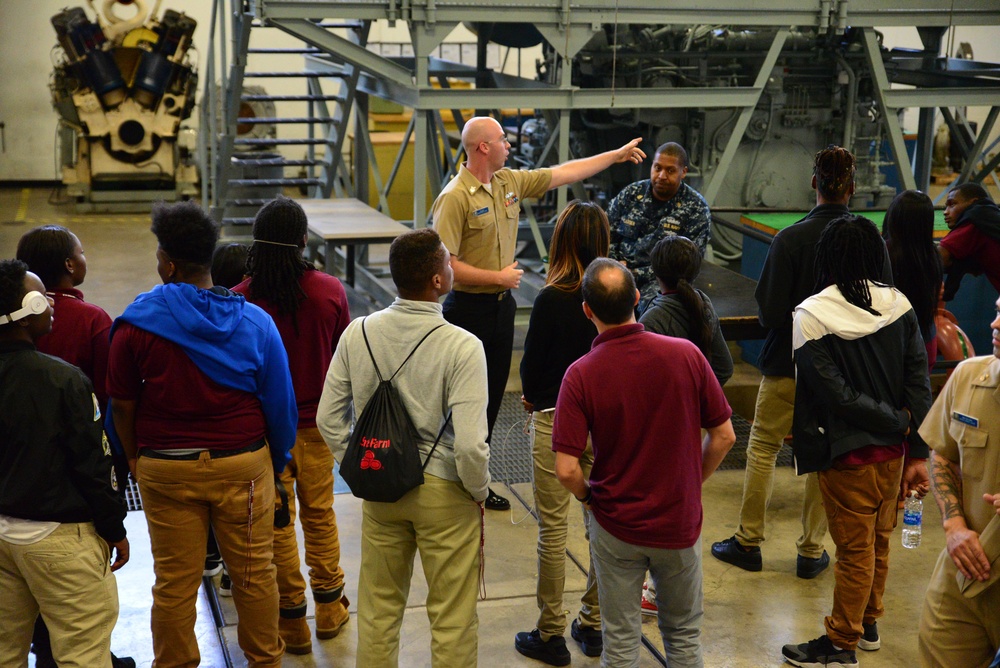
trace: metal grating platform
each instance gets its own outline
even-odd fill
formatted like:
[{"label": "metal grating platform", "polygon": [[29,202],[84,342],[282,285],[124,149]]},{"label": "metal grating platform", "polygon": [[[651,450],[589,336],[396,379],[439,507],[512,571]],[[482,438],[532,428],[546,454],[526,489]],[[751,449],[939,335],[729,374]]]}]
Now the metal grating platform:
[{"label": "metal grating platform", "polygon": [[[492,479],[508,484],[532,482],[532,465],[530,436],[526,433],[526,421],[527,415],[522,408],[518,393],[505,393],[495,428],[491,450],[490,471]],[[732,418],[736,439],[736,443],[721,464],[718,470],[743,470],[746,464],[746,451],[751,427],[751,423],[735,413]],[[793,466],[791,446],[787,443],[782,446],[777,459],[777,466]]]},{"label": "metal grating platform", "polygon": [[138,485],[130,476],[125,487],[125,497],[128,511],[142,510],[143,508],[141,498],[139,491]]}]

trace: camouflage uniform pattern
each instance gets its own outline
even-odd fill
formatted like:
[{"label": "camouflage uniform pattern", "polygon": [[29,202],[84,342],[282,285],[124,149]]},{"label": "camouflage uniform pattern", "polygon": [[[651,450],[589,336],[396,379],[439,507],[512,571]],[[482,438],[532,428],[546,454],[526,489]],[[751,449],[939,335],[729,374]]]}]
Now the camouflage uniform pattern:
[{"label": "camouflage uniform pattern", "polygon": [[650,265],[650,253],[659,240],[669,235],[682,235],[692,240],[704,256],[710,237],[710,209],[704,198],[694,189],[682,182],[675,196],[667,202],[658,202],[652,195],[649,179],[627,185],[614,199],[609,206],[607,212],[610,224],[610,256],[614,259],[625,262],[635,277],[637,287],[641,293],[641,304],[645,304],[658,294],[658,286]]}]

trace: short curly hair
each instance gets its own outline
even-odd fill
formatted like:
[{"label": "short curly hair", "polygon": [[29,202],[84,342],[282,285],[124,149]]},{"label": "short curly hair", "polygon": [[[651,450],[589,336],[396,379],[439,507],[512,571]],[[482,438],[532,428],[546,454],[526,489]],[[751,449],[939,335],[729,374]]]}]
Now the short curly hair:
[{"label": "short curly hair", "polygon": [[160,247],[172,260],[186,262],[206,268],[211,267],[213,254],[219,237],[219,226],[199,205],[192,201],[182,201],[171,204],[159,202],[153,206],[151,217],[152,221],[151,230],[157,238]]},{"label": "short curly hair", "polygon": [[[20,309],[26,290],[24,284],[28,266],[23,261],[16,259],[0,260],[0,314],[9,314]],[[7,326],[11,323],[0,324],[0,328]]]},{"label": "short curly hair", "polygon": [[441,269],[444,255],[441,238],[433,229],[425,228],[402,234],[394,240],[390,246],[389,255],[390,272],[394,283],[401,292],[416,293],[425,289],[434,275]]}]

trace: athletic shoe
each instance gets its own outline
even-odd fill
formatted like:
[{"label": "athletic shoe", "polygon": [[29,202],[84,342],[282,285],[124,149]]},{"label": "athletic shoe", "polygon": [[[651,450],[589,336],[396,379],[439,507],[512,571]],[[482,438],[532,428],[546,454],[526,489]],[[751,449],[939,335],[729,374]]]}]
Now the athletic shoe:
[{"label": "athletic shoe", "polygon": [[830,560],[828,553],[824,551],[820,558],[808,558],[801,555],[797,555],[797,577],[804,579],[813,579],[825,570],[829,566]]},{"label": "athletic shoe", "polygon": [[219,596],[232,597],[232,580],[227,571],[224,571],[220,581],[218,592]]},{"label": "athletic shoe", "polygon": [[515,637],[515,648],[520,654],[553,666],[568,666],[571,662],[571,657],[563,636],[553,636],[547,641],[542,641],[538,628],[528,632],[518,632]]},{"label": "athletic shoe", "polygon": [[762,559],[760,547],[745,547],[740,544],[734,535],[733,537],[712,544],[711,551],[712,555],[719,560],[752,572],[758,572],[762,570]]},{"label": "athletic shoe", "polygon": [[577,619],[572,622],[571,627],[571,635],[573,639],[579,643],[584,654],[590,657],[597,657],[601,656],[603,649],[603,640],[601,630],[602,629],[582,626]]},{"label": "athletic shoe", "polygon": [[641,599],[641,610],[642,614],[654,616],[658,615],[658,608],[653,597],[648,593],[648,584],[644,582]]},{"label": "athletic shoe", "polygon": [[858,643],[858,648],[867,651],[874,651],[880,649],[880,639],[877,627],[877,622],[873,622],[869,624],[863,623],[864,633]]},{"label": "athletic shoe", "polygon": [[206,555],[203,573],[203,577],[213,577],[222,571],[223,567],[223,562],[221,557],[218,553],[213,554],[211,553]]},{"label": "athletic shoe", "polygon": [[785,645],[782,649],[782,653],[786,661],[801,668],[858,668],[859,664],[854,650],[839,650],[835,648],[828,636],[824,635],[816,639],[803,644],[793,644]]}]

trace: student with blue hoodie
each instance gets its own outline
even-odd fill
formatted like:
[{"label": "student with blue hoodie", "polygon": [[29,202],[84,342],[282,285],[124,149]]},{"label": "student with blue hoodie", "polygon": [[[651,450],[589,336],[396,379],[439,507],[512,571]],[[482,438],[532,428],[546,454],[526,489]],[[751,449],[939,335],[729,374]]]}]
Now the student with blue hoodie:
[{"label": "student with blue hoodie", "polygon": [[233,598],[239,617],[238,640],[250,667],[280,666],[284,648],[278,633],[278,594],[272,556],[275,488],[273,472],[285,469],[295,439],[298,413],[285,351],[273,320],[262,310],[226,289],[212,286],[211,263],[219,228],[194,202],[154,206],[151,229],[158,239],[157,270],[164,284],[138,296],[114,324],[107,381],[114,426],[139,485],[149,529],[155,576],[151,622],[155,663],[162,666],[197,665],[200,658],[194,629],[197,591],[202,579],[204,545],[211,524],[233,581]]}]

